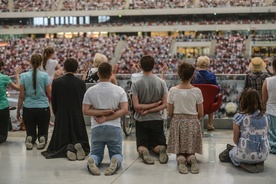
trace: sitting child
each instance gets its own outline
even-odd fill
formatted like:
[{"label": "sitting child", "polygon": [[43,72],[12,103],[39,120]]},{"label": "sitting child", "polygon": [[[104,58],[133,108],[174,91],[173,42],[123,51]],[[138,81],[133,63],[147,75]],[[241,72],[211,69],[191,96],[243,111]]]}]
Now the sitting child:
[{"label": "sitting child", "polygon": [[234,121],[233,130],[233,140],[237,147],[234,147],[229,153],[230,158],[233,164],[242,168],[249,172],[256,173],[264,171],[264,161],[267,159],[269,151],[269,144],[267,136],[269,125],[269,121],[268,117],[264,113],[264,109],[262,105],[260,97],[257,91],[253,88],[249,88],[242,93],[240,100],[240,104],[241,112],[235,115],[233,121]]}]

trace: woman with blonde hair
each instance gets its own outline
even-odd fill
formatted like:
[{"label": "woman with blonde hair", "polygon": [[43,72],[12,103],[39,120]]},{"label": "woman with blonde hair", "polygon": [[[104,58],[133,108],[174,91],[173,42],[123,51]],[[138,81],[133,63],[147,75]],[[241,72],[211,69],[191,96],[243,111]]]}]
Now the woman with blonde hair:
[{"label": "woman with blonde hair", "polygon": [[[196,64],[198,68],[195,74],[195,76],[192,82],[194,84],[211,84],[219,86],[216,79],[216,76],[212,73],[208,71],[208,68],[210,64],[210,60],[209,57],[205,56],[200,56],[199,58],[198,56],[197,62]],[[208,125],[207,130],[210,131],[214,130],[215,129],[212,123],[213,119],[214,113],[210,113],[212,114],[208,114]]]},{"label": "woman with blonde hair", "polygon": [[[48,132],[50,116],[49,102],[46,95],[51,96],[50,80],[48,74],[44,72],[42,72],[38,69],[42,63],[42,59],[41,55],[37,54],[33,54],[31,58],[31,62],[30,63],[32,68],[27,72],[21,74],[20,79],[20,92],[18,100],[17,115],[18,120],[22,119],[21,118],[20,111],[23,105],[23,118],[25,125],[27,135],[25,144],[28,151],[32,149],[37,138],[39,142],[36,149],[43,149],[47,142],[48,136]],[[38,133],[36,132],[38,128]]]},{"label": "woman with blonde hair", "polygon": [[[106,62],[108,62],[108,58],[104,55],[99,53],[96,53],[93,61],[94,67],[92,68],[88,71],[86,71],[82,78],[86,83],[98,83],[99,81],[98,71],[98,67],[101,63]],[[117,73],[118,69],[118,65],[115,65],[113,69],[111,80],[112,83],[117,85],[117,82],[115,74]]]}]

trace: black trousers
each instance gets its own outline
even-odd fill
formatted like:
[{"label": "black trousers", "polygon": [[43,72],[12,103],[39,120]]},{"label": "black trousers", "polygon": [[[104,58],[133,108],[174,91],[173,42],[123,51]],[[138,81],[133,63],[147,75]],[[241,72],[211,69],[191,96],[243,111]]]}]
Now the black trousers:
[{"label": "black trousers", "polygon": [[[50,117],[50,111],[49,107],[45,108],[25,108],[24,106],[23,111],[23,118],[25,125],[27,136],[31,136],[32,138],[32,143],[35,143],[36,139],[41,137],[44,136],[46,141],[47,141],[48,136],[48,132]],[[36,128],[38,129],[38,134],[36,129]]]},{"label": "black trousers", "polygon": [[8,134],[8,130],[10,119],[10,115],[9,108],[5,108],[5,109],[0,110],[0,144],[6,141]]}]

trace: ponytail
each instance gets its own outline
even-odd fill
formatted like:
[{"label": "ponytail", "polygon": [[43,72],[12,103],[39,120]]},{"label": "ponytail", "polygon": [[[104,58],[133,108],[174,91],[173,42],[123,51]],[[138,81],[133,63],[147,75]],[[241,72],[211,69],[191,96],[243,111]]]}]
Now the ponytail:
[{"label": "ponytail", "polygon": [[54,53],[54,49],[51,47],[47,47],[46,49],[45,47],[42,57],[42,65],[44,70],[46,70],[47,61],[49,60],[51,55]]},{"label": "ponytail", "polygon": [[36,89],[37,85],[36,87],[37,79],[37,69],[41,64],[42,60],[42,56],[38,54],[33,54],[31,58],[31,64],[33,68],[33,72],[32,79],[34,91],[35,91],[34,94],[36,97]]}]

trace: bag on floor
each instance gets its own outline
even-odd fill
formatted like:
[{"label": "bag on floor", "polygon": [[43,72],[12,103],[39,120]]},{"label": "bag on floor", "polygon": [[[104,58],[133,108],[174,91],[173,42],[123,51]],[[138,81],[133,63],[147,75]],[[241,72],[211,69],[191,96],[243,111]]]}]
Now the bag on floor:
[{"label": "bag on floor", "polygon": [[231,162],[230,155],[229,157],[229,153],[233,148],[235,146],[228,144],[227,144],[226,148],[223,152],[219,154],[219,158],[220,162]]}]

